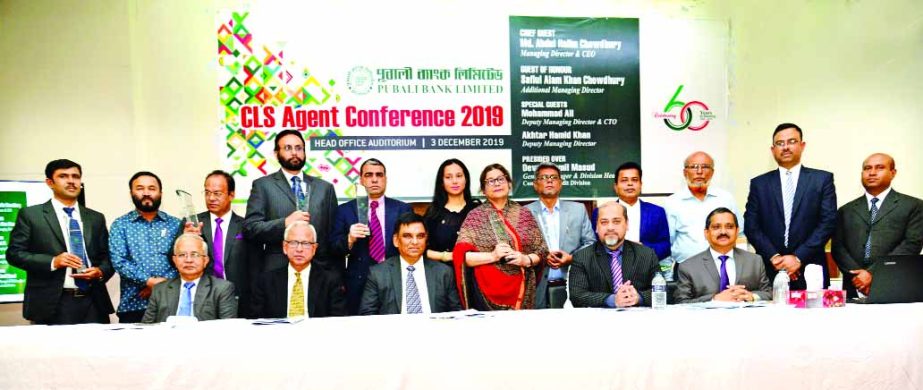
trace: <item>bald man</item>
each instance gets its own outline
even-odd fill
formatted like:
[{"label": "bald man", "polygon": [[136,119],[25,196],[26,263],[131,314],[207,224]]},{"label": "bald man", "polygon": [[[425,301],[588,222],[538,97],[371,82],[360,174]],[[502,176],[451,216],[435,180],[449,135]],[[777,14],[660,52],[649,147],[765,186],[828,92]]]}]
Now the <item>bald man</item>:
[{"label": "bald man", "polygon": [[912,255],[919,254],[923,248],[923,203],[920,199],[899,193],[891,188],[891,183],[897,173],[894,159],[885,153],[875,153],[865,159],[862,165],[861,182],[866,191],[864,195],[840,207],[837,212],[836,227],[832,243],[832,254],[843,275],[845,288],[849,297],[857,297],[857,291],[867,295],[873,280],[873,274],[867,269],[877,257],[884,255]]}]

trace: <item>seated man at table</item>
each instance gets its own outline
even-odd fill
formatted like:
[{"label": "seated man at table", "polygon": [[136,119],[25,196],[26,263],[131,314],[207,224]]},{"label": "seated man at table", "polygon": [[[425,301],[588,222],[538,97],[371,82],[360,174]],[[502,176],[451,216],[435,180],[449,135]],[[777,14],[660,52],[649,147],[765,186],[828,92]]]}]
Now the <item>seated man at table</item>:
[{"label": "seated man at table", "polygon": [[169,316],[193,316],[199,320],[207,320],[235,318],[237,314],[237,302],[233,283],[203,273],[209,261],[207,245],[199,235],[189,233],[180,235],[175,241],[173,251],[173,262],[180,276],[154,286],[149,303],[142,319],[143,323],[165,322]]},{"label": "seated man at table", "polygon": [[326,262],[313,262],[318,245],[316,231],[312,225],[304,221],[296,221],[285,228],[283,238],[282,249],[288,260],[288,266],[263,273],[258,279],[253,289],[251,299],[252,305],[250,314],[258,318],[315,317],[340,316],[346,315],[345,287],[341,274],[328,266]]},{"label": "seated man at table", "polygon": [[445,264],[422,258],[426,250],[427,234],[423,218],[412,212],[407,212],[398,216],[394,229],[393,242],[399,255],[388,258],[384,262],[372,266],[363,292],[359,311],[359,315],[380,314],[404,314],[435,313],[462,310],[454,279],[454,274],[451,268]]},{"label": "seated man at table", "polygon": [[573,305],[577,307],[616,307],[651,306],[651,283],[656,273],[660,271],[659,260],[654,250],[639,244],[624,239],[628,228],[628,216],[626,208],[617,202],[607,202],[599,207],[596,229],[598,240],[595,244],[582,248],[575,253],[569,276],[569,291]]},{"label": "seated man at table", "polygon": [[738,223],[736,215],[729,208],[719,207],[712,211],[706,218],[704,234],[710,248],[691,257],[677,267],[678,283],[674,295],[676,303],[700,302],[713,300],[718,301],[740,301],[749,302],[761,300],[771,300],[772,288],[765,271],[762,259],[757,255],[735,247],[736,239],[738,235]]}]

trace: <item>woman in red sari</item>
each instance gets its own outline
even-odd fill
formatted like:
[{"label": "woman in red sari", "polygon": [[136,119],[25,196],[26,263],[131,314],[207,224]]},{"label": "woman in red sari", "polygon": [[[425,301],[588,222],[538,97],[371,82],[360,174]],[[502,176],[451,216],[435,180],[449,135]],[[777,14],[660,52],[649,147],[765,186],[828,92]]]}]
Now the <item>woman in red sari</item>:
[{"label": "woman in red sari", "polygon": [[548,256],[548,249],[536,220],[528,210],[508,198],[513,184],[508,170],[500,164],[493,164],[486,167],[480,175],[481,192],[485,195],[488,201],[469,212],[461,228],[453,253],[458,287],[463,307],[481,310],[516,310],[533,308],[535,297],[535,289],[543,261]]}]

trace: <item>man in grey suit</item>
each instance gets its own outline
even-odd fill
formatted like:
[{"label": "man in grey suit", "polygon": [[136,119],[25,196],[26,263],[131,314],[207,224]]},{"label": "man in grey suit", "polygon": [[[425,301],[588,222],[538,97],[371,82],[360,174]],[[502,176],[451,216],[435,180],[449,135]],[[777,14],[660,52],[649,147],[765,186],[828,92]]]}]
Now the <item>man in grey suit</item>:
[{"label": "man in grey suit", "polygon": [[19,212],[11,233],[7,254],[9,264],[26,271],[26,285],[24,293],[23,317],[37,324],[109,323],[109,314],[114,311],[105,283],[114,273],[110,260],[105,218],[102,214],[78,204],[77,200],[81,191],[82,170],[79,164],[69,160],[62,159],[49,162],[45,167],[46,183],[53,192],[53,198],[45,203],[28,207]]},{"label": "man in grey suit", "polygon": [[572,261],[574,251],[595,243],[595,236],[584,206],[577,202],[563,201],[558,198],[562,189],[562,180],[559,168],[554,163],[542,163],[536,168],[533,186],[539,200],[526,206],[538,222],[550,251],[546,259],[548,267],[544,267],[536,289],[535,308],[563,308],[567,299],[567,281],[568,269]]},{"label": "man in grey suit", "polygon": [[412,212],[407,212],[398,216],[394,229],[393,242],[399,254],[371,267],[362,295],[359,311],[359,315],[382,314],[403,314],[436,313],[461,310],[460,301],[451,268],[444,264],[422,257],[426,250],[427,234],[423,218]]},{"label": "man in grey suit", "polygon": [[263,247],[262,266],[263,271],[287,267],[288,261],[283,252],[281,244],[285,227],[296,221],[305,221],[314,226],[317,232],[318,256],[323,258],[328,254],[327,239],[336,211],[337,203],[335,191],[332,185],[320,178],[310,176],[302,172],[305,165],[305,141],[297,130],[285,130],[276,134],[274,152],[281,166],[280,170],[270,175],[258,179],[253,182],[244,222],[244,237]]},{"label": "man in grey suit", "polygon": [[857,297],[857,291],[867,296],[873,279],[873,270],[868,269],[876,258],[883,255],[912,255],[919,254],[923,245],[923,203],[920,199],[899,193],[891,188],[891,183],[896,173],[895,162],[891,156],[881,153],[871,154],[862,164],[862,184],[866,191],[864,195],[840,207],[837,213],[835,234],[832,243],[832,255],[843,275],[845,288],[849,297]]},{"label": "man in grey suit", "polygon": [[169,316],[193,316],[199,321],[232,318],[237,316],[237,300],[234,294],[234,284],[204,273],[206,266],[209,262],[208,248],[203,238],[197,234],[185,233],[175,240],[173,251],[173,262],[180,276],[154,286],[147,308],[142,319],[143,323],[165,322]]},{"label": "man in grey suit", "polygon": [[[209,258],[213,260],[209,262],[205,273],[234,283],[239,305],[238,314],[242,317],[248,317],[250,291],[253,278],[260,273],[257,262],[251,259],[257,251],[251,242],[245,239],[243,232],[243,218],[231,210],[231,202],[235,197],[235,179],[228,173],[219,169],[207,174],[204,185],[204,194],[207,211],[197,215],[199,226],[192,226],[191,222],[185,221],[184,233],[200,234],[209,249]],[[215,238],[220,238],[220,242],[216,243]]]},{"label": "man in grey suit", "polygon": [[652,249],[625,239],[625,234],[628,228],[628,217],[626,208],[617,202],[607,202],[599,207],[596,230],[599,239],[595,244],[579,250],[575,253],[569,276],[569,291],[574,307],[610,307],[651,306],[651,283],[656,273],[660,270],[658,257]]},{"label": "man in grey suit", "polygon": [[739,230],[737,216],[728,208],[721,207],[710,212],[706,218],[704,233],[710,248],[677,265],[677,288],[674,295],[676,303],[714,301],[748,302],[772,299],[772,287],[766,274],[762,258],[755,254],[736,248],[735,245]]}]

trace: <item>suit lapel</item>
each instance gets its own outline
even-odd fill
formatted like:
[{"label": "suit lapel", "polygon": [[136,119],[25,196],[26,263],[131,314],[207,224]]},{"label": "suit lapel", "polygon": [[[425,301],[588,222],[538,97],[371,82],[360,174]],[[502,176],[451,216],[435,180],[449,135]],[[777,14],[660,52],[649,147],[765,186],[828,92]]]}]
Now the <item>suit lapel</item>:
[{"label": "suit lapel", "polygon": [[54,236],[65,250],[67,249],[65,238],[61,229],[60,223],[57,218],[57,215],[52,204],[50,200],[46,202],[43,208],[44,214],[45,219],[49,226]]},{"label": "suit lapel", "polygon": [[742,285],[746,284],[741,281],[744,275],[744,271],[743,268],[745,264],[742,260],[742,256],[740,254],[740,249],[734,248],[732,252],[734,257],[735,263],[735,273],[736,277],[735,284]]},{"label": "suit lapel", "polygon": [[401,263],[399,258],[395,258],[397,260],[388,265],[390,279],[393,286],[394,286],[393,291],[392,302],[396,305],[398,314],[401,312],[403,299],[403,287],[401,269]]},{"label": "suit lapel", "polygon": [[316,317],[317,307],[316,307],[319,300],[320,289],[323,288],[321,278],[321,273],[319,270],[315,270],[313,265],[309,271],[307,291],[307,302],[306,302],[308,317]]},{"label": "suit lapel", "polygon": [[[608,285],[610,286],[610,290],[614,291],[615,286],[613,286],[612,279],[612,272],[610,267],[610,263],[611,259],[608,253],[603,245],[597,242],[596,254],[595,259],[600,272],[606,280]],[[624,269],[623,271],[623,278],[624,276]]]},{"label": "suit lapel", "polygon": [[784,225],[784,213],[783,196],[781,182],[782,177],[781,172],[777,169],[768,184],[769,184],[770,194],[772,195],[772,199],[776,206],[776,210],[778,210],[779,217],[782,218]]},{"label": "suit lapel", "polygon": [[899,206],[900,200],[900,194],[899,194],[893,190],[891,190],[886,199],[881,206],[878,214],[872,224],[876,224],[883,219]]},{"label": "suit lapel", "polygon": [[273,174],[273,182],[275,183],[282,193],[284,193],[289,200],[297,207],[297,203],[293,193],[291,184],[286,179],[283,173],[280,170]]},{"label": "suit lapel", "polygon": [[210,212],[205,212],[203,217],[201,218],[202,228],[202,235],[206,241],[210,245],[210,249],[209,249],[211,261],[209,265],[212,269],[216,260],[214,257],[214,245],[213,228],[211,225],[212,216]]},{"label": "suit lapel", "polygon": [[436,272],[429,267],[429,263],[425,259],[421,258],[420,260],[423,264],[425,274],[425,278],[427,283],[427,291],[430,308],[432,313],[436,313],[437,309],[436,307],[437,303],[435,298],[437,289],[436,288],[436,283],[438,283],[438,279],[436,279]]},{"label": "suit lapel", "polygon": [[211,293],[212,283],[211,276],[203,274],[199,281],[196,291],[193,308],[194,310],[194,314],[197,318],[201,318],[201,312],[202,308],[208,301],[208,297]]},{"label": "suit lapel", "polygon": [[235,243],[237,235],[241,232],[242,224],[242,218],[236,214],[232,212],[227,231],[224,238],[224,246],[223,246],[225,262],[225,273],[227,274],[229,259],[232,263],[237,258],[233,252],[236,247]]},{"label": "suit lapel", "polygon": [[794,195],[792,210],[792,222],[794,222],[801,202],[809,188],[808,188],[812,173],[810,169],[802,165],[798,180],[796,187],[796,191]]},{"label": "suit lapel", "polygon": [[868,225],[870,221],[870,213],[868,209],[867,202],[864,195],[849,204],[849,211],[855,213],[862,221],[866,225]]},{"label": "suit lapel", "polygon": [[[89,252],[90,250],[89,243],[92,242],[92,229],[87,228],[90,224],[92,217],[88,215],[89,213],[85,212],[85,207],[79,207],[81,220],[81,227],[82,233],[84,240],[84,247],[88,257],[89,257]],[[93,259],[88,259],[91,261]]]},{"label": "suit lapel", "polygon": [[176,315],[178,309],[178,305],[180,297],[181,289],[181,278],[176,278],[168,281],[166,286],[167,290],[167,305],[167,316],[171,316]]},{"label": "suit lapel", "polygon": [[714,291],[721,292],[717,290],[720,289],[720,272],[717,268],[715,264],[715,260],[712,256],[710,251],[706,251],[701,257],[701,261],[703,261],[703,265],[708,275],[711,275],[708,279],[710,283],[714,283]]}]

